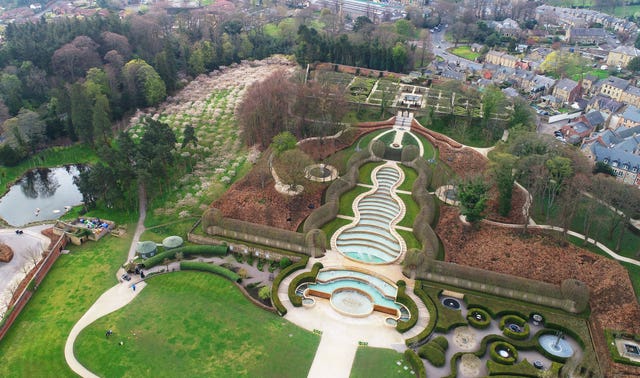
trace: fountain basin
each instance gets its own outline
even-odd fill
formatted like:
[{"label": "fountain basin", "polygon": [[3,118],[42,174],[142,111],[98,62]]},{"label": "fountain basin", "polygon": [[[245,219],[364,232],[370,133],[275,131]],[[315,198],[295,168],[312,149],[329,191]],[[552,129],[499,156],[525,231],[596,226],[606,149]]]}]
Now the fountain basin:
[{"label": "fountain basin", "polygon": [[341,314],[353,317],[365,317],[371,314],[374,309],[374,301],[372,297],[365,292],[354,288],[342,288],[334,291],[331,296],[330,302],[332,307]]},{"label": "fountain basin", "polygon": [[544,350],[552,355],[563,358],[568,358],[572,356],[574,352],[572,347],[569,342],[562,338],[555,335],[546,334],[539,337],[538,341],[540,345]]}]

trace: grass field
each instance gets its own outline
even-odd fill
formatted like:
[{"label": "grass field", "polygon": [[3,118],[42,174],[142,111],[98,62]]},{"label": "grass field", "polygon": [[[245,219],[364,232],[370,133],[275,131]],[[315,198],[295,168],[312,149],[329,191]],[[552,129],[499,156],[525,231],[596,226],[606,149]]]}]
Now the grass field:
[{"label": "grass field", "polygon": [[481,55],[480,53],[475,52],[471,50],[470,46],[462,45],[463,46],[459,46],[449,49],[449,52],[455,55],[463,58],[469,60],[473,61]]},{"label": "grass field", "polygon": [[584,76],[591,75],[598,77],[599,79],[603,79],[609,77],[609,71],[607,70],[596,69],[588,72],[584,73],[584,75],[580,74],[576,74],[572,76],[572,79],[577,81],[581,80]]},{"label": "grass field", "polygon": [[[76,355],[83,364],[98,375],[106,377],[124,376],[245,377],[301,377],[307,374],[319,343],[319,336],[304,330],[273,314],[260,309],[249,302],[233,284],[215,275],[201,272],[178,272],[154,277],[148,281],[148,285],[130,305],[100,319],[83,331],[77,340],[75,346]],[[104,338],[105,329],[112,329],[114,333],[109,339]],[[121,341],[125,343],[121,346],[117,344]]]},{"label": "grass field", "polygon": [[72,327],[103,292],[117,283],[114,272],[125,261],[134,228],[130,227],[125,237],[119,238],[108,236],[97,243],[92,242],[82,247],[69,245],[70,254],[60,256],[28,304],[19,316],[7,334],[0,343],[0,353],[2,360],[0,367],[0,377],[76,377],[66,365],[63,353],[65,341]]},{"label": "grass field", "polygon": [[413,377],[416,375],[412,373],[411,366],[406,362],[402,354],[390,349],[367,347],[359,347],[351,371],[350,378],[392,377]]}]

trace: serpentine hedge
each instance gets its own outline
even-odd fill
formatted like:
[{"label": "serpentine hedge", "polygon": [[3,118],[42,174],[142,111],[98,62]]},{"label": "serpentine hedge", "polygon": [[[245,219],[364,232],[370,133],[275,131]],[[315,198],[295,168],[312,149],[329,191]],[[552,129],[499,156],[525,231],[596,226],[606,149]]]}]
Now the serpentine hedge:
[{"label": "serpentine hedge", "polygon": [[303,256],[300,261],[291,265],[280,271],[280,272],[275,278],[272,285],[272,291],[271,300],[273,305],[276,309],[279,315],[284,316],[287,312],[287,310],[280,300],[278,296],[278,288],[284,279],[294,272],[301,269],[305,268],[308,262],[309,258],[308,256]]},{"label": "serpentine hedge", "polygon": [[197,245],[195,246],[186,246],[168,250],[157,254],[143,261],[143,265],[147,269],[163,263],[165,259],[174,260],[177,253],[182,253],[183,257],[186,257],[194,255],[207,256],[223,256],[227,254],[228,250],[228,245]]},{"label": "serpentine hedge", "polygon": [[310,283],[315,282],[318,274],[319,270],[323,268],[322,263],[316,262],[312,267],[311,271],[303,273],[294,278],[291,282],[288,288],[288,293],[289,299],[294,307],[302,307],[302,297],[297,295],[295,291],[298,286],[304,283]]},{"label": "serpentine hedge", "polygon": [[238,274],[228,269],[221,266],[216,265],[202,262],[191,262],[185,261],[180,263],[180,270],[192,270],[208,272],[221,276],[234,282],[240,282],[241,278]]}]

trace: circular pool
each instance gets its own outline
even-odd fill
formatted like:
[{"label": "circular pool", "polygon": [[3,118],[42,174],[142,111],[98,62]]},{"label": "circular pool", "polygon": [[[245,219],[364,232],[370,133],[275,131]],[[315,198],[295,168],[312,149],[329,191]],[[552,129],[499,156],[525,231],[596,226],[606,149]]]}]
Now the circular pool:
[{"label": "circular pool", "polygon": [[331,296],[330,302],[333,308],[341,314],[356,317],[365,317],[372,313],[374,309],[374,302],[372,297],[365,292],[354,288],[344,288],[342,289],[338,289],[333,292]]},{"label": "circular pool", "polygon": [[547,334],[539,337],[539,343],[544,350],[555,356],[563,358],[568,358],[572,356],[574,351],[569,342],[560,336],[556,335]]},{"label": "circular pool", "polygon": [[455,299],[448,297],[446,297],[442,299],[442,304],[447,307],[455,310],[459,310],[461,306],[459,301]]}]

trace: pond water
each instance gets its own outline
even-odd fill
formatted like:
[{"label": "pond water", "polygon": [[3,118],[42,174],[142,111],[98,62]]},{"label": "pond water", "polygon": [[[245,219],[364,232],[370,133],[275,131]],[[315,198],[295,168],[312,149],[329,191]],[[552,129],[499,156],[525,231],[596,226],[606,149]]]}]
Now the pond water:
[{"label": "pond water", "polygon": [[12,226],[17,227],[36,221],[57,219],[66,212],[65,207],[77,205],[82,202],[82,195],[72,179],[79,174],[84,167],[71,165],[63,167],[35,169],[28,172],[14,184],[0,201],[0,216]]}]

